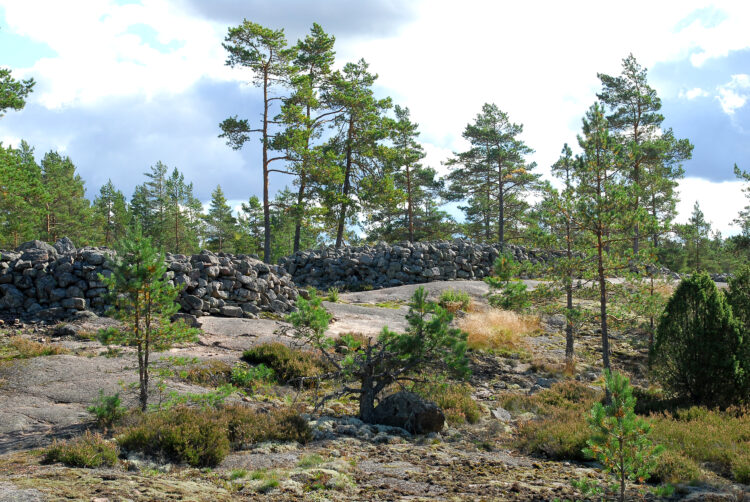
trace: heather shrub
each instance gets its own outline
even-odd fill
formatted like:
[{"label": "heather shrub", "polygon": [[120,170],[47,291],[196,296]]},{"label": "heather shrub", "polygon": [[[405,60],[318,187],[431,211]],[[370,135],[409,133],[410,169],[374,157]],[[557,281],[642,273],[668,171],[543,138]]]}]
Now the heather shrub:
[{"label": "heather shrub", "polygon": [[99,435],[87,432],[82,436],[64,441],[56,441],[44,451],[43,463],[53,463],[58,462],[70,467],[96,468],[104,466],[110,467],[116,465],[119,454],[117,444],[106,440]]},{"label": "heather shrub", "polygon": [[[281,343],[270,343],[251,348],[243,353],[242,360],[252,365],[263,364],[274,371],[277,378],[283,383],[293,383],[301,378],[318,376],[325,372],[326,365],[318,356],[310,352],[293,349]],[[309,386],[314,385],[314,380],[305,380],[305,384]]]}]

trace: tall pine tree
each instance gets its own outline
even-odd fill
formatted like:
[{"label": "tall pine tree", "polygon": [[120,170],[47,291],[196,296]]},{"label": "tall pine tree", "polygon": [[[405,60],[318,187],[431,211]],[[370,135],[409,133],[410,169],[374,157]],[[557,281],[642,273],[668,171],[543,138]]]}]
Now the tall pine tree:
[{"label": "tall pine tree", "polygon": [[209,248],[218,252],[232,252],[234,236],[236,228],[236,220],[232,214],[231,208],[228,204],[221,187],[217,185],[216,189],[212,193],[212,197],[209,210],[205,218],[207,226],[206,232],[207,242]]},{"label": "tall pine tree", "polygon": [[94,199],[92,207],[93,213],[94,223],[97,233],[97,238],[102,245],[110,247],[117,241],[123,238],[127,230],[130,217],[127,207],[126,199],[122,192],[115,188],[110,178],[100,189],[99,195]]}]

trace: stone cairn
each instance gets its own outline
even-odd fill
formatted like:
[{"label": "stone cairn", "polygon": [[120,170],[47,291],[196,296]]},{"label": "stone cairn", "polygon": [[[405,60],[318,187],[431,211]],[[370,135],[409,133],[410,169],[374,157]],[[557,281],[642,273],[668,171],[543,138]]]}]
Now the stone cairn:
[{"label": "stone cairn", "polygon": [[[459,239],[452,241],[440,241],[411,243],[405,242],[394,245],[380,243],[375,246],[343,247],[337,250],[333,247],[299,252],[281,259],[279,263],[292,277],[295,283],[301,287],[311,286],[323,290],[334,287],[344,290],[378,289],[388,287],[441,280],[480,279],[490,274],[495,260],[499,254],[499,245],[474,243]],[[534,264],[543,263],[562,255],[564,252],[531,250],[507,243],[505,247],[519,261],[529,261]]]},{"label": "stone cairn", "polygon": [[[53,246],[41,241],[33,241],[22,244],[16,251],[0,251],[0,312],[43,320],[53,320],[72,317],[83,311],[103,312],[107,307],[105,297],[107,291],[98,274],[108,277],[112,273],[110,260],[115,252],[106,248],[87,247],[76,249],[69,238],[62,238]],[[286,313],[291,310],[299,292],[290,277],[282,268],[268,265],[250,256],[219,254],[204,251],[192,256],[166,254],[168,269],[165,276],[171,283],[182,287],[179,302],[184,313],[195,316],[210,315],[255,318],[262,312]]]}]

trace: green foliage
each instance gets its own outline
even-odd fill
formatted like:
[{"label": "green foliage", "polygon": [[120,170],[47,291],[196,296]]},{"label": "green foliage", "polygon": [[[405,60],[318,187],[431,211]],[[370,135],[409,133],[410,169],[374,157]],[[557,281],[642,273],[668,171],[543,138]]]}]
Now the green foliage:
[{"label": "green foliage", "polygon": [[335,303],[339,302],[339,289],[335,287],[330,287],[327,292],[328,301]]},{"label": "green foliage", "polygon": [[102,245],[109,246],[114,242],[123,238],[129,223],[130,217],[127,208],[127,204],[123,193],[115,188],[110,179],[106,184],[101,187],[99,195],[95,198],[92,206],[93,212],[93,222],[96,227],[97,233],[97,238]]},{"label": "green foliage", "polygon": [[139,451],[148,455],[159,456],[175,462],[184,462],[195,467],[208,467],[218,465],[230,451],[230,446],[226,422],[216,410],[179,407],[166,411],[149,413],[141,416],[138,424],[128,427],[117,439],[120,446],[127,451]]},{"label": "green foliage", "polygon": [[112,308],[111,315],[123,323],[123,328],[105,330],[101,332],[99,338],[102,343],[135,346],[137,350],[141,409],[145,411],[148,399],[149,383],[149,365],[152,352],[166,349],[177,343],[192,341],[197,337],[197,330],[186,326],[181,320],[172,324],[170,317],[180,309],[176,302],[180,289],[168,284],[163,278],[166,271],[164,255],[156,250],[149,239],[138,230],[129,234],[127,238],[120,242],[116,260],[112,265],[112,273],[111,277],[99,276],[111,293]]},{"label": "green foliage", "polygon": [[[491,293],[488,296],[489,303],[494,307],[509,310],[520,311],[526,309],[531,305],[529,293],[527,291],[527,287],[523,282],[512,281],[519,274],[521,267],[511,253],[503,252],[496,259],[493,266],[494,276],[487,277],[483,280],[490,286]],[[499,289],[499,293],[492,294]]]},{"label": "green foliage", "polygon": [[92,405],[87,408],[87,411],[95,416],[98,426],[104,428],[108,428],[118,423],[124,416],[127,410],[121,403],[119,392],[112,395],[105,395],[101,389],[97,398]]},{"label": "green foliage", "polygon": [[[188,382],[211,387],[217,387],[229,383],[232,379],[232,375],[233,367],[225,362],[218,360],[208,360],[200,363],[191,365],[189,368],[178,371],[178,375],[184,380]],[[175,361],[171,365],[178,365],[179,362]]]},{"label": "green foliage", "polygon": [[[334,352],[329,350],[336,345],[336,340],[325,336],[330,316],[321,306],[321,300],[313,292],[309,301],[301,298],[297,301],[298,311],[287,316],[295,329],[295,334],[316,348],[333,369],[327,376],[344,382],[344,387],[323,398],[323,400],[350,394],[358,396],[361,420],[372,423],[375,398],[388,386],[404,379],[412,372],[424,371],[428,367],[444,370],[463,377],[469,373],[466,351],[466,334],[449,326],[453,316],[437,304],[426,300],[427,294],[423,287],[414,292],[407,317],[409,328],[404,334],[393,333],[385,327],[377,339],[363,338],[350,335],[341,336],[339,348]],[[348,382],[357,382],[359,387],[349,387]]]},{"label": "green foliage", "polygon": [[0,146],[0,204],[0,247],[14,248],[23,242],[40,236],[40,223],[42,219],[42,207],[40,202],[44,192],[40,168],[34,159],[33,149],[23,140],[18,149]]},{"label": "green foliage", "polygon": [[463,291],[459,291],[452,289],[442,291],[438,300],[438,304],[450,312],[454,313],[460,310],[464,311],[468,309],[471,303],[471,298],[469,294]]},{"label": "green foliage", "polygon": [[39,201],[42,213],[41,234],[45,240],[53,242],[62,237],[68,235],[77,236],[79,243],[88,241],[92,238],[90,220],[91,216],[90,203],[85,197],[84,181],[76,172],[76,168],[69,156],[64,157],[58,153],[50,151],[43,158],[41,162],[41,176],[43,191]]},{"label": "green foliage", "polygon": [[93,434],[87,431],[84,435],[70,440],[60,442],[56,441],[44,452],[43,462],[48,463],[58,462],[70,467],[87,468],[112,467],[117,464],[119,450],[116,444],[103,438],[97,434]]},{"label": "green foliage", "polygon": [[511,122],[507,113],[502,111],[494,104],[485,103],[473,123],[467,125],[462,136],[471,143],[471,148],[465,152],[456,153],[446,164],[454,168],[447,178],[449,185],[447,195],[450,200],[466,201],[467,205],[463,208],[468,224],[468,234],[478,239],[503,245],[508,237],[518,236],[523,225],[524,212],[528,207],[525,195],[536,186],[540,175],[530,172],[536,167],[536,163],[525,163],[525,157],[534,152],[518,137],[523,131],[523,126]]},{"label": "green foliage", "polygon": [[213,192],[209,210],[205,218],[207,226],[206,233],[206,240],[210,249],[219,252],[232,252],[232,239],[234,238],[236,227],[236,220],[220,186],[217,186]]},{"label": "green foliage", "polygon": [[257,383],[269,383],[275,381],[275,371],[262,363],[252,367],[241,365],[234,366],[231,371],[231,381],[236,386],[244,388],[251,388]]},{"label": "green foliage", "polygon": [[745,383],[745,372],[748,366],[747,349],[740,327],[724,295],[706,273],[700,273],[683,280],[669,301],[659,323],[651,357],[654,374],[668,392],[677,397],[685,398],[696,404],[727,406],[748,399],[748,388]]},{"label": "green foliage", "polygon": [[414,384],[411,389],[412,391],[428,400],[435,402],[444,413],[448,423],[452,425],[459,425],[465,423],[474,424],[478,422],[481,417],[481,409],[479,405],[472,397],[472,387],[466,383],[449,381],[443,378],[434,378],[423,382]]},{"label": "green foliage", "polygon": [[10,69],[6,68],[0,68],[0,119],[8,109],[19,110],[23,109],[26,103],[27,96],[32,92],[35,82],[32,78],[25,80],[18,81],[12,77]]},{"label": "green foliage", "polygon": [[279,381],[286,383],[297,383],[301,381],[307,386],[315,386],[316,379],[326,371],[326,365],[321,359],[311,352],[293,349],[281,343],[271,343],[253,347],[243,352],[242,360],[252,365],[262,365],[270,369]]},{"label": "green foliage", "polygon": [[648,437],[651,431],[651,425],[634,414],[635,402],[628,379],[623,375],[605,370],[605,382],[611,401],[605,404],[599,402],[595,403],[587,420],[592,432],[591,438],[587,441],[588,447],[584,449],[584,453],[600,462],[604,467],[605,472],[612,474],[619,484],[619,500],[624,501],[626,482],[642,483],[649,478],[657,463],[657,458],[664,448],[660,446],[654,446]]}]

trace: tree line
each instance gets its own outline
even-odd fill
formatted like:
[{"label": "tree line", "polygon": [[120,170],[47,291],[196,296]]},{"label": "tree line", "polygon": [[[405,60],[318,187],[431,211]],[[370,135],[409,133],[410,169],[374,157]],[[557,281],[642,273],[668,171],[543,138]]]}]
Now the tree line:
[{"label": "tree line", "polygon": [[[247,70],[248,81],[261,89],[261,114],[255,118],[230,117],[219,123],[220,135],[232,149],[242,149],[250,139],[260,139],[261,149],[257,164],[263,179],[262,194],[250,196],[237,211],[229,207],[222,188],[217,185],[206,212],[183,173],[160,162],[149,168],[129,199],[108,180],[91,202],[85,196],[84,183],[70,158],[51,150],[38,163],[29,144],[0,149],[0,246],[12,247],[32,238],[52,241],[66,234],[82,244],[112,245],[130,227],[138,226],[164,251],[189,254],[203,247],[220,251],[261,255],[269,263],[301,249],[332,243],[338,248],[345,243],[439,239],[459,237],[504,245],[508,240],[532,246],[565,249],[571,257],[582,250],[595,250],[602,275],[611,275],[632,262],[659,263],[679,271],[715,267],[730,269],[745,255],[750,234],[750,210],[738,216],[743,235],[727,240],[707,229],[698,207],[687,225],[674,224],[678,180],[683,176],[682,163],[691,157],[692,145],[664,126],[660,99],[648,82],[647,73],[631,54],[623,60],[621,75],[600,74],[601,92],[584,117],[576,156],[567,144],[551,170],[557,182],[542,180],[535,163],[527,160],[534,150],[522,140],[523,128],[496,105],[488,102],[462,132],[470,147],[443,162],[448,174],[441,177],[435,168],[424,165],[425,152],[419,141],[419,126],[411,120],[409,108],[375,94],[377,77],[364,60],[337,65],[334,38],[315,23],[305,37],[290,45],[282,29],[274,30],[246,20],[241,25],[229,28],[223,45],[228,55],[226,65]],[[34,85],[33,80],[18,82],[4,69],[0,75],[2,110],[22,108]],[[442,208],[446,202],[458,202],[465,218],[459,223]],[[271,176],[281,176],[292,184],[271,196]],[[735,166],[736,176],[750,183],[749,175]]]}]

